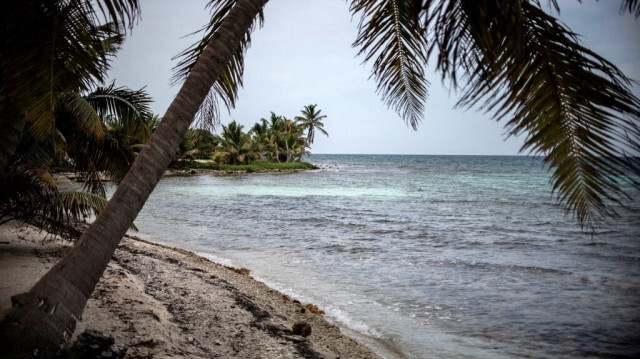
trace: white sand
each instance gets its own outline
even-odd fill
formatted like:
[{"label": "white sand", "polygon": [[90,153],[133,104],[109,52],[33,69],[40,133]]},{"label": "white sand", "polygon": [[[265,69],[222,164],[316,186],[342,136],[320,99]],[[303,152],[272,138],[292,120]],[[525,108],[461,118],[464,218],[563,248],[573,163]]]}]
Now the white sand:
[{"label": "white sand", "polygon": [[[322,316],[302,309],[302,305],[244,274],[238,273],[187,251],[166,247],[127,237],[122,242],[87,305],[82,320],[76,329],[76,336],[89,326],[115,337],[116,344],[127,347],[127,358],[377,358],[371,350],[340,332],[339,328],[325,321]],[[11,306],[10,297],[28,290],[70,247],[71,243],[58,240],[50,240],[42,244],[45,234],[31,227],[11,222],[0,227],[0,311],[4,311]],[[307,338],[291,333],[292,325],[302,319],[312,326],[312,333]]]}]

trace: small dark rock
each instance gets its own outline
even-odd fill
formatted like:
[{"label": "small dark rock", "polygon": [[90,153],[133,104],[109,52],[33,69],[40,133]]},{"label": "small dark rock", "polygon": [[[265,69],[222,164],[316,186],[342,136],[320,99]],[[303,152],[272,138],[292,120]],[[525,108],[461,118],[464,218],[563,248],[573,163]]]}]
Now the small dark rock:
[{"label": "small dark rock", "polygon": [[293,334],[305,336],[304,337],[311,335],[311,325],[305,321],[301,321],[297,322],[293,325],[292,330]]},{"label": "small dark rock", "polygon": [[105,358],[122,359],[125,357],[127,349],[115,344],[113,337],[104,334],[93,328],[88,328],[81,334],[80,334],[68,353],[67,358],[90,359]]}]

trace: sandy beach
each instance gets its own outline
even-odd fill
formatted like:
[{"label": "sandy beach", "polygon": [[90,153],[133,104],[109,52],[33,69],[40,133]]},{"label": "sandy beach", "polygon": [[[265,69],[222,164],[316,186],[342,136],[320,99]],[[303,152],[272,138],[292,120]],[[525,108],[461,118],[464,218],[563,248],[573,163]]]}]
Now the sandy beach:
[{"label": "sandy beach", "polygon": [[[225,267],[184,250],[166,247],[127,236],[123,240],[88,303],[82,319],[75,331],[76,336],[89,327],[114,337],[116,344],[128,348],[126,358],[379,358],[373,351],[341,332],[338,327],[328,322],[307,303],[301,303],[280,293],[253,279],[247,271]],[[19,223],[11,222],[0,227],[0,309],[3,313],[11,304],[11,296],[28,290],[71,247],[71,243],[46,237],[46,233]],[[307,336],[293,334],[292,325],[303,320],[311,325],[311,334]]]}]

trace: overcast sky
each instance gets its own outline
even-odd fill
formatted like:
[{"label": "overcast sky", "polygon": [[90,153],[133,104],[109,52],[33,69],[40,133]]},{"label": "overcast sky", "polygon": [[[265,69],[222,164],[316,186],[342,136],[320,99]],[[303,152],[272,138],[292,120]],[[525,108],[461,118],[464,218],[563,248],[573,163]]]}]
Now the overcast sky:
[{"label": "overcast sky", "polygon": [[[426,70],[431,82],[425,117],[415,132],[382,103],[373,80],[369,80],[370,66],[361,64],[362,58],[356,58],[357,51],[350,46],[356,36],[357,19],[352,19],[345,0],[272,0],[265,6],[265,25],[252,34],[252,45],[246,56],[244,88],[240,90],[236,109],[229,114],[223,111],[222,123],[235,120],[249,128],[262,117],[269,118],[270,110],[293,119],[306,104],[317,104],[327,118],[323,121],[330,136],[317,135],[311,153],[429,154],[517,155],[522,144],[522,138],[505,138],[503,125],[491,120],[491,116],[474,110],[452,109],[458,96],[445,89],[433,69]],[[176,61],[170,59],[197,40],[197,36],[184,37],[206,23],[209,16],[204,0],[142,0],[142,17],[113,63],[110,77],[118,84],[136,89],[145,86],[154,101],[152,110],[163,115],[179,88],[169,84]],[[632,78],[640,80],[640,22],[628,13],[619,15],[619,0],[600,1],[586,0],[581,4],[574,0],[560,0],[562,20],[580,35],[586,45],[613,62]],[[640,96],[637,85],[633,93]]]}]

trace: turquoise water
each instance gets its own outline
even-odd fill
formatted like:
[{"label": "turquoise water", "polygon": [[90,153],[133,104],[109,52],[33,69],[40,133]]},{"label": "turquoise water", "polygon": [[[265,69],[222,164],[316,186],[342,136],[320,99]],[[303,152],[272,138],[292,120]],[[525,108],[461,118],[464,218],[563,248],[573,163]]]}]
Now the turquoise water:
[{"label": "turquoise water", "polygon": [[640,198],[636,195],[617,221],[601,229],[601,235],[586,235],[555,203],[550,193],[549,178],[539,159],[526,157],[430,156],[314,155],[310,160],[322,169],[305,172],[221,176],[205,175],[163,178],[135,222],[143,237],[195,251],[219,261],[251,269],[253,276],[281,291],[325,308],[328,318],[356,332],[373,337],[403,358],[640,357]]}]

